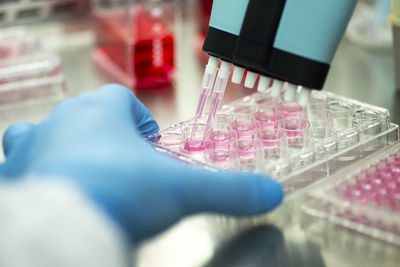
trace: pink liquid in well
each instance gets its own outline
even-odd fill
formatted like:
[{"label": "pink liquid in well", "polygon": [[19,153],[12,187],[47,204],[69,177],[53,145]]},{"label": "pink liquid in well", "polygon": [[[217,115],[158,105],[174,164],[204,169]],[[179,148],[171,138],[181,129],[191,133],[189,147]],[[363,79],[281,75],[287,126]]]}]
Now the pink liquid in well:
[{"label": "pink liquid in well", "polygon": [[212,146],[213,148],[222,147],[229,147],[230,143],[230,134],[226,132],[222,131],[216,131],[214,130],[210,133],[209,138],[209,142]]},{"label": "pink liquid in well", "polygon": [[260,124],[261,128],[266,128],[273,127],[277,128],[278,124],[278,123],[282,118],[280,114],[273,112],[263,112],[259,111],[255,113],[255,118]]},{"label": "pink liquid in well", "polygon": [[206,147],[205,142],[201,140],[187,140],[189,141],[185,141],[184,146],[184,150],[188,152],[197,152],[204,151]]},{"label": "pink liquid in well", "polygon": [[275,147],[279,145],[281,141],[281,137],[280,137],[276,134],[262,134],[262,141],[264,146],[267,147]]},{"label": "pink liquid in well", "polygon": [[230,160],[229,153],[228,151],[218,150],[210,152],[210,157],[211,161],[216,162],[228,162]]},{"label": "pink liquid in well", "polygon": [[153,16],[151,10],[139,5],[134,9],[133,28],[127,33],[127,24],[126,17],[124,12],[116,12],[105,15],[103,14],[95,14],[96,24],[97,49],[111,61],[127,74],[136,78],[136,83],[135,87],[138,89],[147,89],[162,88],[171,86],[174,74],[174,35],[170,25],[167,25],[164,20]]},{"label": "pink liquid in well", "polygon": [[254,157],[256,152],[257,147],[256,149],[254,142],[249,140],[243,140],[236,142],[237,146],[235,147],[238,151],[240,156],[243,157]]},{"label": "pink liquid in well", "polygon": [[255,132],[257,131],[259,127],[257,123],[254,121],[248,120],[250,121],[235,121],[231,124],[232,130],[236,133],[237,137],[243,137],[254,136]]},{"label": "pink liquid in well", "polygon": [[303,135],[304,129],[308,127],[307,122],[308,121],[302,120],[287,120],[282,123],[282,127],[288,137],[298,137]]},{"label": "pink liquid in well", "polygon": [[206,128],[206,133],[211,127],[211,125],[216,113],[218,109],[223,96],[223,92],[214,92],[213,95],[210,110],[207,121]]},{"label": "pink liquid in well", "polygon": [[300,106],[296,103],[283,103],[278,106],[278,107],[280,111],[285,119],[293,119],[302,118],[303,114],[304,108]]},{"label": "pink liquid in well", "polygon": [[[373,205],[384,208],[388,208],[394,212],[400,212],[400,173],[392,171],[397,169],[397,165],[400,163],[400,159],[396,159],[393,155],[389,157],[395,160],[385,161],[381,161],[373,166],[365,170],[359,175],[355,176],[351,182],[349,182],[345,185],[345,189],[342,195],[346,201],[358,203],[360,205]],[[352,219],[358,221],[360,221],[358,217]]]}]

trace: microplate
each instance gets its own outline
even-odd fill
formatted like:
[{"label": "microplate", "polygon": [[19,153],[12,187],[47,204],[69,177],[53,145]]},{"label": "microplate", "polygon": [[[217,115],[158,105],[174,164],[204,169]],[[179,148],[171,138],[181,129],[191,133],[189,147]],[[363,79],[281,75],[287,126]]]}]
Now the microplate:
[{"label": "microplate", "polygon": [[[157,150],[192,166],[214,170],[233,170],[257,172],[272,176],[284,186],[287,198],[314,184],[325,180],[347,166],[351,165],[393,143],[399,139],[398,126],[390,122],[390,115],[387,109],[374,106],[328,92],[313,91],[309,105],[305,108],[300,107],[294,102],[288,103],[279,98],[273,98],[269,92],[263,93],[256,93],[224,106],[219,110],[217,117],[224,118],[224,114],[230,114],[229,119],[222,119],[220,124],[214,120],[214,124],[206,134],[202,145],[196,140],[196,149],[187,149],[192,133],[188,125],[193,124],[193,119],[175,124],[163,130],[147,139]],[[205,117],[199,120],[200,127],[204,129]],[[258,123],[260,129],[254,129],[254,122]],[[230,128],[224,135],[221,129]]]},{"label": "microplate", "polygon": [[60,59],[53,53],[45,48],[38,39],[23,28],[9,28],[0,31],[0,111],[11,109],[18,106],[25,106],[30,105],[36,102],[59,100],[64,96],[64,90],[65,82]]},{"label": "microplate", "polygon": [[329,181],[310,193],[308,201],[302,206],[302,222],[304,229],[318,229],[323,232],[334,225],[344,229],[355,231],[365,235],[370,236],[395,245],[400,246],[400,142],[398,142],[340,172],[333,176]]},{"label": "microplate", "polygon": [[46,19],[54,19],[80,15],[88,12],[90,1],[88,0],[54,0],[50,1],[46,0],[2,0],[0,3],[0,26],[13,25],[23,23],[45,20]]}]

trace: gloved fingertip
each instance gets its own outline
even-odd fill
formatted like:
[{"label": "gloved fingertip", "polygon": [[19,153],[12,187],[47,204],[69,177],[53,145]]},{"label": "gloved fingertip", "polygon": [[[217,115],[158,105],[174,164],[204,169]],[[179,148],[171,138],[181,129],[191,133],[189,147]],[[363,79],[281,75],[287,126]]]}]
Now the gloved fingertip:
[{"label": "gloved fingertip", "polygon": [[278,206],[282,202],[284,195],[284,191],[281,184],[275,180],[271,178],[264,175],[259,174],[249,173],[241,172],[243,173],[237,173],[237,179],[243,180],[244,188],[248,188],[244,191],[250,196],[247,198],[247,203],[243,203],[243,206],[247,212],[245,212],[242,214],[253,215],[268,212],[272,210]]},{"label": "gloved fingertip", "polygon": [[3,150],[5,155],[7,156],[20,139],[24,137],[28,134],[34,129],[35,125],[31,123],[27,122],[15,122],[5,131],[2,142],[3,144]]},{"label": "gloved fingertip", "polygon": [[261,194],[263,197],[263,199],[265,211],[269,211],[274,209],[275,208],[282,202],[284,195],[284,191],[282,185],[276,181],[270,178],[264,176],[260,178],[261,180]]}]

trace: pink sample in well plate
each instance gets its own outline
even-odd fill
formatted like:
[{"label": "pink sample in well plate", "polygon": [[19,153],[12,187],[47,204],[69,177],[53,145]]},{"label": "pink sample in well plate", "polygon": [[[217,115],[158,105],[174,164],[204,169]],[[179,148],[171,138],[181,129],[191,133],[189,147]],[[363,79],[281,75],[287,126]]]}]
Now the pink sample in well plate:
[{"label": "pink sample in well plate", "polygon": [[264,146],[267,147],[275,147],[279,145],[281,141],[282,136],[277,135],[279,134],[269,133],[262,133],[261,136],[262,141]]},{"label": "pink sample in well plate", "polygon": [[[379,211],[385,211],[386,216],[390,216],[390,212],[397,214],[400,212],[400,159],[396,153],[368,166],[360,172],[334,188],[334,193],[344,201],[343,205],[346,207],[344,211],[339,213],[340,217],[362,224],[375,227],[379,229],[400,234],[400,224],[392,225],[387,218],[379,216]],[[353,206],[353,209],[346,208]]]},{"label": "pink sample in well plate", "polygon": [[189,141],[185,141],[184,146],[184,151],[189,152],[200,152],[205,150],[206,146],[204,141],[200,140],[187,140]]},{"label": "pink sample in well plate", "polygon": [[299,104],[292,102],[282,102],[278,107],[278,108],[282,114],[285,119],[293,119],[302,118],[303,116],[304,108],[299,105]]},{"label": "pink sample in well plate", "polygon": [[277,127],[278,126],[278,122],[282,119],[282,116],[278,113],[273,111],[269,112],[257,111],[254,116],[256,120],[260,123],[261,128],[273,127]]},{"label": "pink sample in well plate", "polygon": [[251,120],[247,121],[238,121],[236,120],[232,122],[231,126],[234,133],[238,135],[238,137],[254,136],[255,132],[259,129],[259,127],[256,121]]}]

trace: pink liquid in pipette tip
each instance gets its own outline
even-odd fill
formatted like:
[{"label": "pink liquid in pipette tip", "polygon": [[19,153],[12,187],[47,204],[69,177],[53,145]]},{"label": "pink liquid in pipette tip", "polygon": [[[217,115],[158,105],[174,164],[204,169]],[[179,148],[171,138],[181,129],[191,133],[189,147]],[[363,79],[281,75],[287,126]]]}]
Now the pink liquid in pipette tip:
[{"label": "pink liquid in pipette tip", "polygon": [[191,135],[191,137],[192,139],[195,135],[197,131],[197,125],[198,121],[202,115],[206,102],[210,92],[210,88],[204,87],[202,89],[198,104],[194,120],[194,123]]},{"label": "pink liquid in pipette tip", "polygon": [[210,92],[210,88],[204,87],[201,92],[200,98],[198,104],[196,112],[196,117],[199,118],[200,118],[203,112],[207,98],[208,98]]},{"label": "pink liquid in pipette tip", "polygon": [[211,125],[216,113],[218,109],[224,93],[222,92],[214,92],[210,109],[206,126],[206,133],[211,127]]}]

